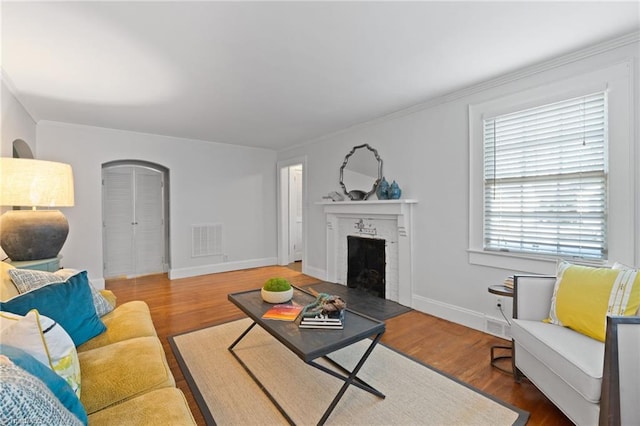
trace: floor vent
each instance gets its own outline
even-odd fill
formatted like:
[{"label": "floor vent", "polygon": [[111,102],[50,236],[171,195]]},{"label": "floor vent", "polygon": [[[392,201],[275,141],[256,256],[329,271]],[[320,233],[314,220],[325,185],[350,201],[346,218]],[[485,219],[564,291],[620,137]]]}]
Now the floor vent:
[{"label": "floor vent", "polygon": [[489,317],[485,317],[485,331],[490,334],[507,339],[511,339],[510,326],[509,324],[503,321],[493,318]]},{"label": "floor vent", "polygon": [[223,255],[222,240],[222,224],[201,224],[197,225],[192,225],[192,257],[197,257],[217,255]]}]

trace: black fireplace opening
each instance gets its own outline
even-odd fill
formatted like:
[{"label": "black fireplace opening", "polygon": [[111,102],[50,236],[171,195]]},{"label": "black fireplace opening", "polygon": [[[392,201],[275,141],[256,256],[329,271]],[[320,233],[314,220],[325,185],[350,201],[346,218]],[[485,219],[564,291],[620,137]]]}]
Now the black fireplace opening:
[{"label": "black fireplace opening", "polygon": [[347,236],[348,265],[347,266],[347,287],[360,289],[372,295],[382,298],[386,298],[385,289],[385,269],[386,265],[385,252],[385,239],[366,238],[354,236]]}]

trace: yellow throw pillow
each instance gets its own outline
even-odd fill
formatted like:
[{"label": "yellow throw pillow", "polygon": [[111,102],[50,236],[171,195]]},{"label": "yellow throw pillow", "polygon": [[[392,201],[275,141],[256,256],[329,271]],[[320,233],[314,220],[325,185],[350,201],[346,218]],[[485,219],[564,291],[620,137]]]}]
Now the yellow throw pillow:
[{"label": "yellow throw pillow", "polygon": [[0,301],[6,301],[18,295],[19,294],[18,290],[11,279],[8,272],[11,269],[15,269],[13,266],[5,262],[0,262]]},{"label": "yellow throw pillow", "polygon": [[7,312],[0,312],[0,341],[4,344],[21,349],[52,370],[66,381],[77,396],[80,397],[81,377],[79,360],[75,346],[71,338],[61,326],[50,318],[40,314],[35,309],[28,312],[24,317]]},{"label": "yellow throw pillow", "polygon": [[557,277],[553,293],[550,316],[546,321],[555,324],[568,327],[576,331],[601,341],[605,341],[607,316],[631,316],[635,314],[640,306],[640,275],[637,270],[628,269],[618,270],[606,268],[597,268],[575,265],[563,261],[558,264]]},{"label": "yellow throw pillow", "polygon": [[[617,270],[631,269],[631,270],[635,269],[637,273],[638,272],[638,268],[635,268],[622,263],[616,261],[612,267],[612,269]],[[638,310],[635,314],[635,316],[640,316],[640,306]]]},{"label": "yellow throw pillow", "polygon": [[115,308],[117,299],[115,295],[112,291],[104,289],[100,290],[99,291],[99,292],[109,305],[113,308]]}]

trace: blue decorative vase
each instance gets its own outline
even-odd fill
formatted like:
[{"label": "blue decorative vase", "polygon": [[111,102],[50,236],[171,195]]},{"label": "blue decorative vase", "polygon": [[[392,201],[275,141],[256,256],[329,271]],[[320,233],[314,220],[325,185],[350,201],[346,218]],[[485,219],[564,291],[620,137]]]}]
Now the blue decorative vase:
[{"label": "blue decorative vase", "polygon": [[401,192],[402,192],[395,180],[394,180],[390,186],[388,192],[388,198],[391,199],[399,199],[401,196]]},{"label": "blue decorative vase", "polygon": [[381,181],[379,183],[376,189],[376,195],[379,200],[384,200],[389,199],[388,193],[389,189],[389,184],[386,180],[384,176]]}]

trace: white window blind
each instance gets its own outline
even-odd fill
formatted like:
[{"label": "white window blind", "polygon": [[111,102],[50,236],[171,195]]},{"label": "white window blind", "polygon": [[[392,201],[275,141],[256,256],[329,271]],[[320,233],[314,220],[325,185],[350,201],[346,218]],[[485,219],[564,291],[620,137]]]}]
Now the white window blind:
[{"label": "white window blind", "polygon": [[594,94],[491,118],[483,120],[484,144],[484,250],[504,251],[589,259],[607,259],[607,126],[606,93]]}]

